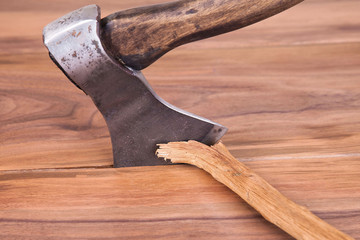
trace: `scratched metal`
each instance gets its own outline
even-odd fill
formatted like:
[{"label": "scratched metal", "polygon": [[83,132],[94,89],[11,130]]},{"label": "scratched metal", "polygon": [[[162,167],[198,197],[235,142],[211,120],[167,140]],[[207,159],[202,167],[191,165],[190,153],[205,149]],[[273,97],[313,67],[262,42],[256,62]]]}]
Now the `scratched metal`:
[{"label": "scratched metal", "polygon": [[162,165],[169,164],[155,156],[156,144],[174,141],[197,140],[209,145],[215,143],[224,135],[227,130],[224,126],[184,111],[171,105],[159,97],[152,89],[140,71],[133,70],[122,65],[110,57],[105,51],[101,43],[99,32],[100,8],[95,5],[90,5],[70,13],[46,26],[43,33],[44,43],[48,49],[53,60],[62,70],[71,81],[91,97],[93,101],[105,119],[111,136],[115,167]]}]

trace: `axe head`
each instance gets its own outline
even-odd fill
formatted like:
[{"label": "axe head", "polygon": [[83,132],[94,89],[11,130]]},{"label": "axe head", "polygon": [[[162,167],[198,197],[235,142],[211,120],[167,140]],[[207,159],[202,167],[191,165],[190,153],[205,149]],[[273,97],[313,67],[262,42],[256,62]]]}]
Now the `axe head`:
[{"label": "axe head", "polygon": [[44,43],[48,49],[51,58],[72,82],[91,97],[93,101],[105,119],[109,130],[112,142],[114,162],[114,167],[145,166],[171,164],[159,159],[155,156],[156,144],[177,141],[196,140],[209,145],[214,144],[224,135],[227,130],[224,126],[187,112],[173,106],[162,99],[154,92],[140,71],[136,71],[123,65],[108,55],[102,45],[99,32],[100,8],[95,5],[90,5],[70,13],[56,20],[45,27],[43,33]]}]

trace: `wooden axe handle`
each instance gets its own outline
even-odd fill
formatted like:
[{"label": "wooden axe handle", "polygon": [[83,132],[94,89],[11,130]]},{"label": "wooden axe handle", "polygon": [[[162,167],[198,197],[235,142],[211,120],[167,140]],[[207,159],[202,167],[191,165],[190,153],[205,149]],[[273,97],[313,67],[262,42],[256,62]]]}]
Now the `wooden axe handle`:
[{"label": "wooden axe handle", "polygon": [[116,59],[137,70],[143,69],[155,61],[165,53],[178,46],[194,41],[214,36],[241,28],[267,18],[285,10],[304,0],[182,0],[161,4],[136,8],[122,11],[109,15],[101,20],[101,37],[104,46],[111,55]]},{"label": "wooden axe handle", "polygon": [[210,147],[195,141],[187,142],[173,142],[166,144],[159,144],[159,148],[156,153],[158,157],[169,159],[174,163],[185,163],[197,166],[211,174],[214,178],[228,187],[254,208],[266,219],[297,239],[325,239],[340,240],[345,239],[349,240],[353,238],[338,230],[310,212],[308,209],[295,203],[284,196],[267,182],[242,163],[233,157],[224,145],[220,143]]}]

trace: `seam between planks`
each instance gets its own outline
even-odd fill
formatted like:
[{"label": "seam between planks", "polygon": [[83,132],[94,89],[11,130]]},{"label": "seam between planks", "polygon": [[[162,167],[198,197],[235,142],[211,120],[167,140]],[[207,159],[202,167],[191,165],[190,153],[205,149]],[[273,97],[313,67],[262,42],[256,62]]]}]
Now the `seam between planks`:
[{"label": "seam between planks", "polygon": [[292,156],[274,157],[266,157],[246,158],[237,158],[237,160],[245,162],[256,161],[266,161],[285,160],[304,159],[315,159],[334,158],[341,158],[356,157],[360,157],[360,153],[346,153],[344,154],[336,154],[320,155],[300,156],[296,156],[290,157]]},{"label": "seam between planks", "polygon": [[101,166],[88,166],[72,167],[54,168],[42,168],[24,169],[20,169],[4,170],[0,170],[0,174],[5,173],[9,173],[34,172],[44,172],[57,171],[72,170],[76,170],[78,169],[83,170],[81,169],[89,170],[100,169],[113,168],[113,165],[105,165]]},{"label": "seam between planks", "polygon": [[[360,153],[349,153],[347,154],[341,154],[321,155],[299,156],[290,157],[292,156],[277,157],[268,157],[246,158],[235,158],[238,160],[244,162],[266,161],[288,160],[301,159],[315,159],[336,158],[343,158],[360,157]],[[80,169],[91,170],[100,169],[113,168],[113,165],[104,165],[102,166],[86,166],[74,167],[52,168],[44,168],[24,169],[2,170],[0,170],[0,174],[9,173],[33,172],[45,172],[56,171],[73,170]]]}]

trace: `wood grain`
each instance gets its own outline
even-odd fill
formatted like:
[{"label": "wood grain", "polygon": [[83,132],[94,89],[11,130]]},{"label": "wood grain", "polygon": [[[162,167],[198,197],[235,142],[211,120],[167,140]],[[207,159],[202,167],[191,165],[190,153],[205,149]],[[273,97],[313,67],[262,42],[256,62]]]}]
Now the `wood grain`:
[{"label": "wood grain", "polygon": [[243,163],[234,158],[222,142],[218,142],[211,147],[196,141],[192,140],[185,142],[171,142],[163,144],[158,144],[159,147],[156,152],[157,156],[165,161],[170,161],[177,164],[189,164],[197,167],[207,172],[218,181],[226,186],[234,192],[258,212],[267,220],[280,228],[296,239],[302,240],[311,239],[328,239],[337,240],[344,239],[353,240],[353,238],[337,229],[318,217],[305,207],[297,204],[282,194],[264,179]]},{"label": "wood grain", "polygon": [[[105,123],[89,98],[71,84],[50,60],[42,43],[41,34],[42,28],[51,21],[89,3],[85,0],[75,1],[66,0],[54,1],[48,4],[34,0],[0,1],[0,168],[1,172],[0,189],[0,239],[87,239],[91,238],[126,239],[162,239],[291,239],[288,235],[269,224],[232,193],[201,171],[186,166],[174,166],[153,168],[107,169],[112,163],[111,144]],[[179,107],[226,125],[231,130],[222,138],[234,156],[243,161],[283,193],[297,203],[306,206],[317,215],[356,239],[360,239],[360,164],[360,116],[359,112],[360,38],[358,10],[360,2],[351,0],[335,1],[308,0],[291,9],[267,20],[231,33],[182,46],[170,52],[143,72],[156,91],[165,99]],[[101,7],[103,16],[127,8],[159,3],[161,0],[105,1],[97,2]]]},{"label": "wood grain", "polygon": [[[203,171],[191,166],[171,166],[141,167],[114,169],[77,169],[12,171],[2,172],[0,176],[0,205],[0,235],[1,239],[57,239],[61,238],[76,239],[219,239],[292,239],[273,225],[267,223],[263,218],[232,192]],[[281,192],[298,203],[305,206],[334,226],[356,238],[360,236],[358,225],[360,214],[360,186],[355,184],[359,179],[358,170],[353,166],[358,166],[360,158],[336,158],[330,169],[328,159],[318,159],[316,163],[311,159],[304,159],[296,161],[265,161],[247,162],[248,166],[253,169],[270,182]]]},{"label": "wood grain", "polygon": [[167,3],[147,6],[127,10],[114,13],[102,19],[100,23],[101,27],[101,35],[104,46],[110,52],[113,57],[126,65],[138,70],[143,69],[147,67],[167,52],[181,45],[225,33],[253,24],[283,11],[303,1],[304,0],[266,0],[258,1],[236,0],[182,0]]}]

